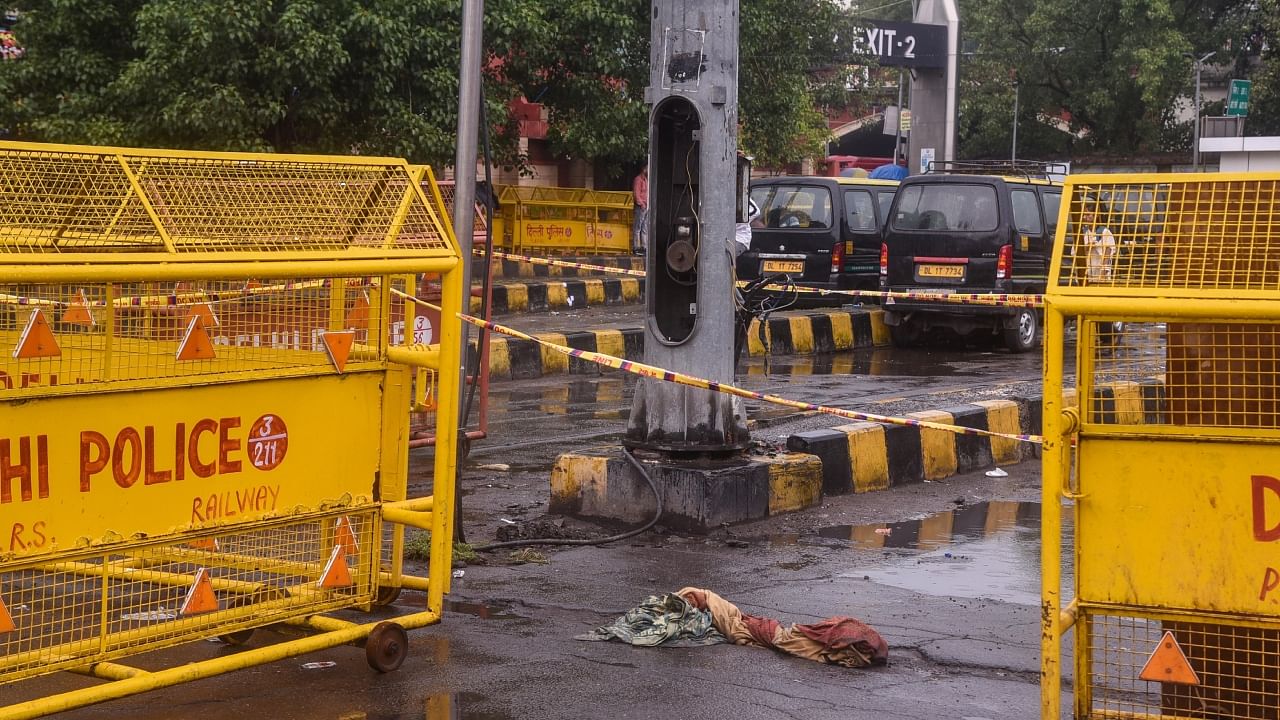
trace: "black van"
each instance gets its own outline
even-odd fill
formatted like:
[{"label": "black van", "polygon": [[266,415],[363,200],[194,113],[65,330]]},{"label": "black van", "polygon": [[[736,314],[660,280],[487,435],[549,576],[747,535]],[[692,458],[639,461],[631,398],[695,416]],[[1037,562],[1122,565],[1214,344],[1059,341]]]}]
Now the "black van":
[{"label": "black van", "polygon": [[[1062,189],[1043,164],[1005,164],[937,163],[930,173],[905,179],[901,184],[892,207],[880,259],[880,288],[889,291],[1040,294],[1045,290]],[[942,327],[963,336],[998,333],[1012,352],[1026,352],[1039,345],[1042,315],[1036,309],[960,304],[910,300],[885,302],[885,319],[894,345],[901,347],[916,345],[925,331]]]},{"label": "black van", "polygon": [[884,226],[898,181],[855,178],[782,176],[752,181],[750,195],[761,213],[752,226],[751,247],[738,257],[736,267],[739,280],[750,280],[769,275],[788,274],[798,285],[830,289],[855,289],[876,290],[878,282],[878,260]]}]

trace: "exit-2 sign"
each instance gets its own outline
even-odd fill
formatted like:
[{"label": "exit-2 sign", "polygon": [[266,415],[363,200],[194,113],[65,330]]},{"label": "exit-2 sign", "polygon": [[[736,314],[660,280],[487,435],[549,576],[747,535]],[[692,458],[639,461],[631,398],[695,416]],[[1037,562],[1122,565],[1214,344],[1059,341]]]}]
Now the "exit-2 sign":
[{"label": "exit-2 sign", "polygon": [[948,53],[947,27],[940,25],[874,20],[864,30],[862,36],[855,41],[856,51],[874,56],[881,66],[925,68],[946,68]]}]

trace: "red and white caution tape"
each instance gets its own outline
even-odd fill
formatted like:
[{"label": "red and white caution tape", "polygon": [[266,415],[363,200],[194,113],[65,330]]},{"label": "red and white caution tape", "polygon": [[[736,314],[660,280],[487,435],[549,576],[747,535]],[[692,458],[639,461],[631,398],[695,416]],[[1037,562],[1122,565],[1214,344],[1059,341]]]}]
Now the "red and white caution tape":
[{"label": "red and white caution tape", "polygon": [[[497,258],[556,267],[574,268],[591,270],[597,272],[626,275],[638,277],[646,277],[646,271],[627,268],[615,267],[575,262],[507,253],[494,250],[493,257]],[[484,249],[478,248],[473,251],[478,255],[484,255]]]},{"label": "red and white caution tape", "polygon": [[[944,431],[963,435],[1000,438],[1036,444],[1044,442],[1042,436],[1027,434],[1010,434],[908,418],[895,417],[854,411],[793,400],[770,394],[757,392],[600,353],[567,347],[488,321],[460,313],[459,317],[464,321],[500,334],[533,342],[563,354],[641,376],[761,401],[802,410],[828,414],[848,419]],[[438,307],[392,288],[392,293],[411,301],[438,309]]]},{"label": "red and white caution tape", "polygon": [[[956,293],[941,291],[920,292],[908,291],[838,290],[799,286],[789,284],[771,283],[768,289],[819,295],[879,299],[888,306],[898,301],[916,301],[1026,308],[1038,308],[1043,306],[1043,296],[1036,294],[981,293]],[[642,277],[648,274],[642,270],[598,265],[493,251],[496,258],[549,266],[584,269],[605,273]],[[475,249],[475,254],[484,255],[484,249]],[[744,281],[739,281],[739,288],[748,284]]]},{"label": "red and white caution tape", "polygon": [[[836,290],[770,283],[766,289],[812,294],[873,298],[882,300],[885,305],[891,305],[900,300],[936,302],[1026,308],[1038,308],[1043,306],[1043,296],[1034,294],[973,293],[899,291]],[[739,286],[746,285],[742,281]]]}]

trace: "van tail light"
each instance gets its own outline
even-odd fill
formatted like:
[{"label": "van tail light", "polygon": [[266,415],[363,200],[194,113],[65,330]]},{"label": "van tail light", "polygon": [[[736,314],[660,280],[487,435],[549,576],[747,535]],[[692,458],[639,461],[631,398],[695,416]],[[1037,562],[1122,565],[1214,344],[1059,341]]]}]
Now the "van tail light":
[{"label": "van tail light", "polygon": [[831,260],[830,273],[835,274],[840,272],[843,266],[844,254],[844,242],[838,242],[833,245],[831,256]]},{"label": "van tail light", "polygon": [[1009,278],[1011,274],[1013,249],[1012,245],[1006,244],[1001,247],[999,252],[996,270],[996,280],[1004,280]]},{"label": "van tail light", "polygon": [[882,243],[880,251],[879,264],[879,273],[881,277],[887,277],[888,271],[888,249],[887,244]]}]

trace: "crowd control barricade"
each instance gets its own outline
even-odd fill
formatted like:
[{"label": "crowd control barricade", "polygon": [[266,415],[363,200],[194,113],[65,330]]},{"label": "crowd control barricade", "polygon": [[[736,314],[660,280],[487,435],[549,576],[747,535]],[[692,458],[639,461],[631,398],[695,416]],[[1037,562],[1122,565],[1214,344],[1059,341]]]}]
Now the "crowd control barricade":
[{"label": "crowd control barricade", "polygon": [[504,186],[499,193],[499,216],[502,220],[502,235],[495,234],[495,244],[500,243],[501,249],[530,254],[577,254],[630,253],[634,198],[629,191],[602,191],[572,188],[517,186]]},{"label": "crowd control barricade", "polygon": [[[371,667],[394,670],[407,654],[405,630],[439,622],[450,577],[460,330],[457,322],[440,322],[430,345],[390,336],[398,318],[390,298],[396,279],[434,272],[443,278],[443,317],[456,317],[463,288],[457,248],[406,162],[393,159],[156,151],[0,142],[0,617],[0,718],[33,717],[344,644],[363,644]],[[434,369],[439,418],[431,497],[407,497],[408,424],[414,369]],[[205,658],[179,667],[143,670],[120,662],[122,658],[214,636],[247,647],[235,654],[195,648]],[[405,525],[432,532],[428,579],[405,575],[400,562]],[[375,622],[359,613],[391,602],[402,586],[426,591],[426,608]],[[105,682],[40,698],[40,682],[18,682],[57,671],[73,671]],[[261,628],[310,631],[300,638],[265,645],[249,639]]]},{"label": "crowd control barricade", "polygon": [[[1280,174],[1085,175],[1068,178],[1046,299],[1043,495],[1042,719],[1061,718],[1064,636],[1070,636],[1075,719],[1156,718],[1243,720],[1280,717],[1280,180]],[[1072,323],[1076,329],[1074,347],[1063,332]],[[1073,402],[1063,385],[1076,385]]]}]

